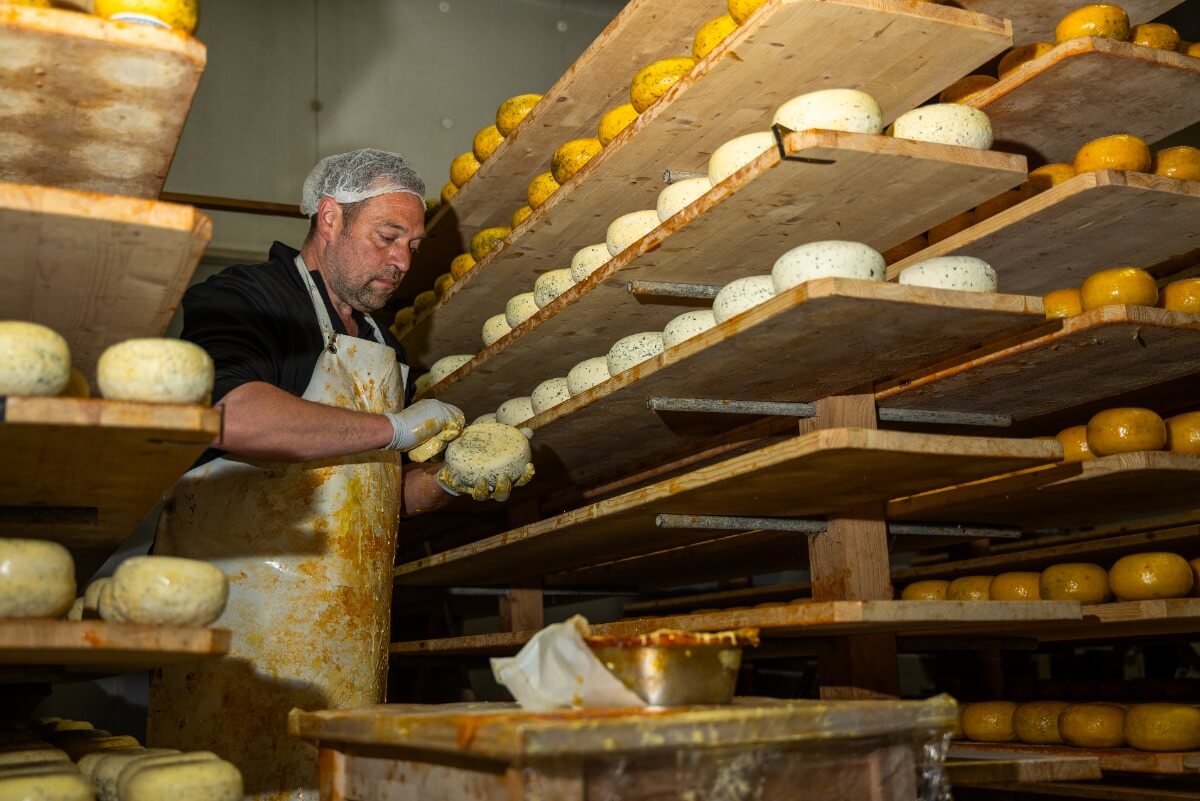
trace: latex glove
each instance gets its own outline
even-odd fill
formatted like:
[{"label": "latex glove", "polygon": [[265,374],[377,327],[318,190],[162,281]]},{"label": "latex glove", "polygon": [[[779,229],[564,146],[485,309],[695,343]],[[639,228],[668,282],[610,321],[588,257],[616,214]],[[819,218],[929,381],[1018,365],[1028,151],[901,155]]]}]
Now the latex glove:
[{"label": "latex glove", "polygon": [[438,434],[407,452],[411,461],[419,463],[426,462],[443,452],[449,443],[461,435],[463,428],[457,421],[453,421]]},{"label": "latex glove", "polygon": [[478,502],[490,499],[502,502],[508,499],[513,488],[523,486],[533,479],[535,469],[533,463],[527,463],[523,474],[515,479],[505,474],[497,478],[495,487],[491,487],[485,479],[480,479],[474,484],[469,484],[451,470],[449,465],[443,466],[436,476],[436,480],[443,489],[452,495],[466,494]]},{"label": "latex glove", "polygon": [[438,435],[448,428],[461,432],[465,424],[465,414],[455,406],[433,399],[424,399],[401,411],[385,413],[393,425],[393,437],[391,443],[384,449],[408,451]]}]

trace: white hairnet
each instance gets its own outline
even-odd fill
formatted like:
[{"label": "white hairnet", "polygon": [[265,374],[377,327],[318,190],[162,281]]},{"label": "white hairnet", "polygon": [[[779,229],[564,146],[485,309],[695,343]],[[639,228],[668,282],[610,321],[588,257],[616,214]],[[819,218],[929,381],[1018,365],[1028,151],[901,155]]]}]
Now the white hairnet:
[{"label": "white hairnet", "polygon": [[317,163],[303,183],[300,212],[309,218],[315,215],[320,199],[327,196],[340,204],[353,203],[388,193],[408,193],[424,200],[425,185],[420,178],[400,155],[376,149],[362,149],[329,156]]}]

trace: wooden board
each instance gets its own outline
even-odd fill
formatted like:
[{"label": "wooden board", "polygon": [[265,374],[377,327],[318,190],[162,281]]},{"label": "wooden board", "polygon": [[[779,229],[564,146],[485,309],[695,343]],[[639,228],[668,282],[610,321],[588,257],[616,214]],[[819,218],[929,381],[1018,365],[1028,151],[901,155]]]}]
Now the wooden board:
[{"label": "wooden board", "polygon": [[1052,757],[1028,757],[981,759],[958,759],[948,760],[945,765],[946,776],[952,787],[985,786],[1014,783],[1019,784],[1040,783],[1054,781],[1062,782],[1094,780],[1102,778],[1098,758],[1091,756],[1056,756]]},{"label": "wooden board", "polygon": [[1092,799],[1096,801],[1200,801],[1200,789],[1164,786],[1159,781],[1146,787],[1145,776],[1133,780],[1113,778],[1103,783],[1064,783],[1050,782],[1042,784],[1023,785],[1017,789],[1024,795],[1043,797]]},{"label": "wooden board", "polygon": [[1185,182],[1141,173],[1102,171],[1080,175],[981,222],[889,267],[888,278],[894,278],[905,268],[925,259],[948,255],[974,256],[985,260],[997,270],[1002,291],[1040,295],[1061,287],[1079,286],[1088,275],[1099,270],[1127,264],[1149,266],[1200,247],[1200,233],[1193,221],[1200,215],[1200,182]]},{"label": "wooden board", "polygon": [[1014,743],[981,743],[956,740],[951,743],[949,757],[955,759],[974,759],[985,755],[990,758],[1022,756],[1038,756],[1051,759],[1060,757],[1093,756],[1098,759],[1102,771],[1156,774],[1190,774],[1200,771],[1200,752],[1146,752],[1129,749],[1087,749],[1064,746],[1039,746]]},{"label": "wooden board", "polygon": [[[1013,27],[1013,37],[1016,45],[1037,41],[1054,42],[1054,30],[1059,20],[1068,13],[1080,7],[1078,0],[955,0],[957,5],[976,12],[1010,19]],[[1128,12],[1132,25],[1153,20],[1180,4],[1183,0],[1125,0],[1120,5]]]},{"label": "wooden board", "polygon": [[1083,624],[1055,624],[1038,633],[1038,639],[1043,642],[1129,639],[1142,639],[1155,636],[1193,635],[1200,631],[1200,597],[1149,601],[1114,602],[1083,606]]},{"label": "wooden board", "polygon": [[221,427],[221,411],[197,406],[134,403],[92,399],[0,397],[0,450],[6,455],[0,462],[0,536],[32,536],[56,540],[72,548],[97,549],[114,546],[125,540],[157,500],[216,438]]},{"label": "wooden board", "polygon": [[[35,321],[53,328],[68,339],[74,363],[92,380],[99,355],[107,346],[132,337],[161,336],[166,330],[211,236],[211,219],[189,207],[152,201],[20,184],[0,183],[0,232],[5,242],[0,318]],[[12,11],[0,10],[0,19]]]},{"label": "wooden board", "polygon": [[1061,450],[1056,442],[911,434],[899,432],[844,428],[812,432],[532,524],[397,567],[396,582],[406,585],[510,584],[520,577],[544,574],[546,564],[561,570],[612,558],[652,552],[678,544],[712,538],[709,532],[684,529],[656,529],[655,516],[661,513],[772,516],[816,516],[905,494],[907,488],[940,486],[1021,466],[1045,463],[1060,458]]},{"label": "wooden board", "polygon": [[162,188],[206,60],[205,46],[191,37],[142,25],[114,22],[74,12],[5,6],[0,14],[0,95],[5,99],[0,112],[0,150],[6,154],[0,166],[0,180],[146,198],[157,197]]},{"label": "wooden board", "polygon": [[1025,154],[1037,165],[1052,162],[1072,162],[1076,151],[1089,140],[1117,133],[1133,134],[1152,144],[1199,121],[1200,110],[1182,99],[1200,94],[1200,59],[1178,53],[1107,39],[1089,37],[1071,40],[1006,75],[1001,81],[971,98],[968,105],[984,110],[991,120],[996,141],[994,149]]},{"label": "wooden board", "polygon": [[903,375],[876,392],[879,407],[950,410],[1008,414],[1016,420],[1030,419],[1200,373],[1200,316],[1143,306],[1106,306],[1066,320],[1047,322],[1040,335],[1026,337],[1010,346],[980,350],[932,367]]},{"label": "wooden board", "polygon": [[189,662],[204,657],[225,655],[229,650],[231,635],[228,630],[202,627],[181,627],[110,623],[105,621],[17,620],[0,620],[0,682],[29,680],[34,675],[40,675],[42,680],[82,679],[144,671],[167,665]]}]

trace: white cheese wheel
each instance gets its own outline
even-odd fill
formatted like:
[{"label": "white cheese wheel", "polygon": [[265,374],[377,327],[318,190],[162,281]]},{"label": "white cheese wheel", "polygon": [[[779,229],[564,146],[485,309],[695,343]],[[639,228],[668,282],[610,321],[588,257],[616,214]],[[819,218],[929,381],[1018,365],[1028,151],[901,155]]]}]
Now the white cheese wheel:
[{"label": "white cheese wheel", "polygon": [[929,287],[986,293],[994,293],[998,291],[998,284],[996,272],[988,263],[978,258],[963,256],[950,256],[929,259],[913,265],[902,271],[897,282],[904,285]]},{"label": "white cheese wheel", "polygon": [[84,599],[82,596],[76,598],[66,616],[67,621],[81,621],[84,617]]},{"label": "white cheese wheel", "polygon": [[32,743],[22,746],[18,745],[10,749],[0,750],[0,769],[10,769],[23,766],[31,767],[53,765],[71,765],[71,759],[65,752],[47,743],[37,744]]},{"label": "white cheese wheel", "polygon": [[243,782],[241,774],[233,764],[219,759],[205,761],[168,763],[144,768],[132,774],[120,787],[120,801],[234,801],[243,801]]},{"label": "white cheese wheel", "polygon": [[738,279],[724,286],[715,298],[712,309],[716,322],[721,323],[766,301],[775,295],[773,279],[769,274]]},{"label": "white cheese wheel", "polygon": [[508,322],[505,314],[498,314],[487,319],[484,324],[482,330],[482,339],[485,347],[490,345],[507,335],[512,329]]},{"label": "white cheese wheel", "polygon": [[609,255],[615,256],[641,239],[659,226],[660,222],[657,210],[642,210],[620,216],[609,225],[606,235],[606,245]]},{"label": "white cheese wheel", "polygon": [[109,399],[171,403],[200,403],[210,396],[214,378],[214,367],[212,359],[204,349],[190,342],[161,338],[130,339],[108,348],[101,356],[97,366],[97,380],[102,396]]},{"label": "white cheese wheel", "polygon": [[452,472],[471,486],[482,480],[494,491],[498,479],[504,475],[514,482],[525,474],[527,464],[531,461],[531,451],[528,440],[520,431],[508,424],[494,423],[481,423],[468,426],[460,437],[451,442],[446,449],[446,463]]},{"label": "white cheese wheel", "polygon": [[457,354],[443,357],[432,364],[429,373],[433,385],[439,383],[444,379],[474,358],[472,354]]},{"label": "white cheese wheel", "polygon": [[55,396],[61,393],[69,381],[71,368],[69,346],[65,339],[52,329],[38,324],[18,321],[0,321],[0,396]]},{"label": "white cheese wheel", "polygon": [[572,277],[570,269],[556,269],[543,274],[536,279],[534,289],[535,303],[539,309],[544,307],[573,286],[575,282]]},{"label": "white cheese wheel", "polygon": [[84,756],[77,762],[77,766],[81,773],[90,780],[94,781],[95,770],[102,761],[113,755],[123,755],[131,757],[148,753],[146,748],[138,746],[122,749],[116,749],[91,753]]},{"label": "white cheese wheel", "polygon": [[69,611],[76,597],[75,569],[71,555],[63,546],[51,541],[23,539],[0,539],[0,618],[60,618]]},{"label": "white cheese wheel", "polygon": [[83,597],[83,609],[85,617],[95,618],[98,614],[100,596],[103,587],[112,580],[108,577],[104,577],[95,580],[90,583],[85,590]]},{"label": "white cheese wheel", "polygon": [[520,294],[509,299],[505,308],[505,317],[510,327],[514,328],[533,316],[538,310],[534,293],[530,292]]},{"label": "white cheese wheel", "polygon": [[608,356],[600,356],[585,360],[572,367],[567,376],[568,390],[572,397],[580,394],[610,379],[611,375],[608,366]]},{"label": "white cheese wheel", "polygon": [[886,264],[882,254],[865,244],[851,241],[830,240],[809,243],[789,250],[776,261],[772,269],[772,278],[776,293],[781,292],[808,281],[828,277],[838,277],[874,281],[883,281],[886,275]]},{"label": "white cheese wheel", "polygon": [[693,203],[712,189],[712,182],[706,175],[687,179],[670,184],[659,193],[656,205],[656,212],[660,222],[664,222]]},{"label": "white cheese wheel", "polygon": [[152,770],[161,766],[200,763],[205,764],[219,760],[218,756],[214,753],[206,751],[196,751],[192,752],[160,755],[144,755],[133,759],[124,765],[117,778],[114,795],[111,801],[127,801],[129,795],[128,791],[130,782],[140,773],[145,770]]},{"label": "white cheese wheel", "polygon": [[748,134],[730,140],[717,148],[711,156],[708,165],[708,176],[711,182],[715,186],[768,151],[778,146],[773,132],[767,131]]},{"label": "white cheese wheel", "polygon": [[180,751],[173,749],[151,749],[140,752],[115,752],[104,755],[95,762],[90,777],[96,789],[97,801],[117,801],[118,782],[121,772],[131,763],[149,757],[169,755],[180,756]]},{"label": "white cheese wheel", "polygon": [[414,386],[414,391],[416,395],[420,395],[427,391],[433,384],[432,374],[426,373],[415,379]]},{"label": "white cheese wheel", "polygon": [[543,382],[534,389],[531,395],[531,404],[535,415],[540,414],[571,398],[566,377],[556,377]]},{"label": "white cheese wheel", "polygon": [[127,559],[119,565],[110,583],[101,591],[109,596],[110,603],[101,605],[101,614],[108,621],[187,626],[205,626],[216,620],[222,613],[228,596],[228,580],[218,567],[203,561],[165,556],[140,556]]},{"label": "white cheese wheel", "polygon": [[73,766],[69,768],[48,766],[49,767],[32,767],[26,770],[6,771],[0,774],[0,801],[93,801],[94,795],[92,787],[87,781]]},{"label": "white cheese wheel", "polygon": [[500,405],[496,412],[496,422],[510,426],[517,426],[531,419],[534,415],[531,398],[526,396],[509,399]]},{"label": "white cheese wheel", "polygon": [[662,333],[656,331],[634,334],[623,338],[614,343],[607,355],[607,365],[611,376],[615,376],[641,363],[653,358],[664,351],[664,342]]},{"label": "white cheese wheel", "polygon": [[989,149],[994,141],[990,120],[984,112],[958,103],[930,105],[916,108],[900,116],[893,124],[893,135],[898,138],[946,144],[977,149]]},{"label": "white cheese wheel", "polygon": [[883,130],[882,110],[875,98],[865,92],[849,89],[829,89],[807,93],[788,100],[777,109],[772,122],[795,131],[819,129],[869,134],[880,134]]},{"label": "white cheese wheel", "polygon": [[709,309],[686,312],[672,319],[663,330],[664,348],[671,348],[716,326],[717,323],[713,311]]},{"label": "white cheese wheel", "polygon": [[589,275],[609,261],[611,257],[606,243],[600,243],[585,247],[576,252],[572,259],[570,270],[574,282],[578,283],[586,279]]},{"label": "white cheese wheel", "polygon": [[497,417],[496,413],[487,413],[476,418],[471,424],[488,423],[493,423],[497,421]]}]

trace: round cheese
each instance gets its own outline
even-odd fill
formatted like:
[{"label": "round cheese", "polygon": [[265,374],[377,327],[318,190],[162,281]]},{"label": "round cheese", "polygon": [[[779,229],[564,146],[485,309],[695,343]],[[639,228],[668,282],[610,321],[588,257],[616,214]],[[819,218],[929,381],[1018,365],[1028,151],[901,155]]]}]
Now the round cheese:
[{"label": "round cheese", "polygon": [[5,743],[5,750],[0,750],[0,771],[23,766],[46,766],[55,764],[71,766],[71,758],[62,750],[44,743],[12,744]]},{"label": "round cheese", "polygon": [[575,365],[567,374],[568,390],[571,396],[576,396],[610,379],[611,375],[609,370],[607,355],[588,359]]},{"label": "round cheese", "polygon": [[946,599],[952,601],[989,601],[990,585],[994,577],[985,575],[977,575],[975,576],[964,576],[952,580],[947,588]]},{"label": "round cheese", "polygon": [[1175,453],[1194,455],[1200,455],[1200,412],[1190,412],[1177,415],[1165,420],[1167,431],[1167,449]]},{"label": "round cheese", "polygon": [[116,752],[103,755],[95,762],[90,775],[91,780],[96,789],[97,801],[119,801],[117,794],[118,781],[121,773],[129,764],[148,757],[170,755],[180,756],[180,751],[173,749],[150,748],[142,751]]},{"label": "round cheese", "polygon": [[548,305],[557,297],[565,292],[575,284],[569,269],[556,269],[543,274],[535,281],[534,293],[536,306],[540,309]]},{"label": "round cheese", "polygon": [[775,295],[774,280],[771,275],[744,277],[729,283],[721,289],[714,301],[712,309],[716,322],[721,323],[766,301]]},{"label": "round cheese", "polygon": [[118,751],[141,747],[135,738],[125,735],[105,735],[90,737],[82,736],[71,738],[65,738],[57,743],[67,754],[72,760],[77,761],[88,755],[114,751]]},{"label": "round cheese", "polygon": [[418,293],[413,300],[413,306],[415,315],[420,316],[431,309],[436,305],[438,300],[436,292],[431,289]]},{"label": "round cheese", "polygon": [[717,324],[714,313],[710,310],[696,310],[683,313],[670,321],[663,330],[663,336],[664,348],[670,348],[713,328]]},{"label": "round cheese", "polygon": [[1088,460],[1096,457],[1088,447],[1086,426],[1080,425],[1066,428],[1059,432],[1055,438],[1062,447],[1064,455],[1063,461],[1068,462]]},{"label": "round cheese", "polygon": [[1182,556],[1167,552],[1154,552],[1128,555],[1118,560],[1109,571],[1110,588],[1119,601],[1133,601],[1154,600],[1187,597],[1192,591],[1194,580],[1191,565]]},{"label": "round cheese", "polygon": [[25,539],[0,539],[0,618],[57,618],[66,614],[76,598],[75,570],[71,554],[61,545],[52,541]]},{"label": "round cheese", "polygon": [[130,760],[122,769],[116,781],[116,791],[112,801],[128,801],[129,795],[129,784],[138,773],[165,765],[177,765],[197,763],[206,763],[220,761],[216,754],[206,751],[196,751],[183,753],[156,755],[143,755]]},{"label": "round cheese", "polygon": [[414,391],[416,395],[420,395],[427,391],[433,384],[432,374],[426,373],[415,379],[414,386]]},{"label": "round cheese", "polygon": [[658,331],[634,334],[627,336],[614,343],[607,355],[607,365],[610,375],[615,376],[662,353],[664,349],[663,335]]},{"label": "round cheese", "polygon": [[497,422],[497,417],[496,413],[487,413],[476,418],[471,424],[488,423],[493,423]]},{"label": "round cheese", "polygon": [[1153,276],[1145,270],[1133,267],[1120,267],[1099,271],[1088,276],[1080,288],[1082,309],[1088,311],[1108,305],[1140,305],[1153,306],[1157,304],[1159,298],[1157,284]]},{"label": "round cheese", "polygon": [[437,384],[466,364],[474,358],[472,354],[457,354],[444,357],[434,362],[430,369],[429,373],[432,384]]},{"label": "round cheese", "polygon": [[1087,423],[1086,434],[1089,450],[1100,457],[1121,453],[1162,450],[1167,444],[1167,428],[1162,418],[1150,409],[1135,407],[1119,407],[1101,411],[1091,417]]},{"label": "round cheese", "polygon": [[161,338],[146,338],[129,340],[110,347],[101,355],[97,368],[97,380],[102,396],[109,399],[171,403],[201,403],[211,396],[214,378],[214,365],[212,359],[204,349],[190,342]]},{"label": "round cheese", "polygon": [[610,260],[611,256],[606,243],[601,243],[588,246],[577,251],[572,259],[570,270],[573,282],[578,283],[584,280],[592,273]]},{"label": "round cheese", "polygon": [[898,138],[930,142],[977,149],[989,149],[993,142],[992,127],[988,116],[982,111],[956,103],[946,103],[919,107],[900,116],[893,124],[893,135]]},{"label": "round cheese", "polygon": [[959,256],[949,256],[930,259],[918,263],[902,271],[897,282],[903,285],[919,286],[987,293],[996,293],[998,288],[997,276],[992,267],[982,260],[973,257]]},{"label": "round cheese", "polygon": [[506,476],[514,482],[523,476],[531,459],[531,451],[527,438],[512,425],[492,422],[472,424],[465,429],[460,437],[450,443],[446,450],[446,464],[453,473],[469,485],[476,485],[482,479],[494,490],[500,476]]},{"label": "round cheese", "polygon": [[1073,317],[1082,314],[1082,298],[1079,288],[1063,288],[1046,293],[1043,297],[1044,314],[1047,319],[1056,319]]},{"label": "round cheese", "polygon": [[832,130],[868,134],[880,134],[883,130],[882,111],[877,101],[870,95],[861,91],[849,89],[828,89],[804,94],[788,100],[777,109],[772,122],[794,131],[817,129]]},{"label": "round cheese", "polygon": [[973,74],[964,77],[956,81],[940,93],[938,98],[940,103],[964,103],[984,90],[996,84],[998,79],[989,75]]},{"label": "round cheese", "polygon": [[0,773],[0,798],[4,801],[93,801],[94,797],[92,788],[81,774],[72,767],[49,767]]},{"label": "round cheese", "polygon": [[123,780],[120,790],[120,801],[162,801],[166,799],[177,799],[189,801],[243,801],[243,779],[237,768],[230,763],[219,759],[197,761],[179,761],[146,767],[131,774],[129,778]]},{"label": "round cheese", "polygon": [[55,396],[61,393],[69,381],[71,368],[69,347],[65,339],[50,328],[32,323],[17,321],[0,321],[0,351],[4,356],[0,361],[0,396]]},{"label": "round cheese", "polygon": [[776,292],[781,292],[811,280],[827,277],[839,277],[873,281],[883,281],[886,274],[885,260],[879,252],[867,245],[858,242],[831,240],[808,243],[789,250],[776,261],[772,269],[772,280]]},{"label": "round cheese", "polygon": [[1191,278],[1172,281],[1160,292],[1159,305],[1163,308],[1168,310],[1200,315],[1200,278]]},{"label": "round cheese", "polygon": [[1148,172],[1152,163],[1151,153],[1146,142],[1138,137],[1128,134],[1117,134],[1099,138],[1086,143],[1076,153],[1073,165],[1077,174],[1102,170],[1117,170],[1141,172]]},{"label": "round cheese", "polygon": [[901,595],[901,600],[910,601],[926,600],[931,601],[946,601],[946,595],[950,582],[946,580],[921,580],[906,586]]},{"label": "round cheese", "polygon": [[774,133],[770,131],[765,131],[743,135],[728,141],[717,148],[710,157],[708,165],[708,176],[711,182],[715,186],[744,167],[752,162],[764,153],[776,148],[777,144]]},{"label": "round cheese", "polygon": [[609,226],[606,233],[606,246],[610,256],[615,256],[647,235],[659,225],[660,221],[656,210],[642,210],[623,215],[614,220]]},{"label": "round cheese", "polygon": [[543,382],[536,387],[531,394],[531,404],[535,415],[540,414],[569,399],[570,394],[566,377],[556,377]]},{"label": "round cheese", "polygon": [[997,574],[989,586],[989,599],[995,601],[1015,601],[1040,600],[1039,584],[1041,575],[1037,572],[1017,571]]},{"label": "round cheese", "polygon": [[1073,746],[1085,748],[1116,748],[1125,745],[1124,730],[1125,709],[1114,704],[1098,704],[1071,704],[1059,714],[1059,730],[1064,742]]},{"label": "round cheese", "polygon": [[1045,745],[1059,744],[1063,742],[1058,725],[1059,716],[1069,704],[1065,702],[1055,701],[1041,701],[1020,704],[1016,709],[1013,720],[1014,733],[1018,741],[1026,744]]},{"label": "round cheese", "polygon": [[1105,602],[1111,597],[1107,571],[1098,565],[1089,563],[1065,563],[1051,566],[1043,571],[1039,583],[1039,590],[1042,599],[1051,601],[1066,600],[1092,604]]},{"label": "round cheese", "polygon": [[90,582],[85,590],[83,597],[83,605],[84,617],[89,618],[94,618],[98,617],[99,601],[104,586],[111,582],[111,578],[107,577],[103,577]]},{"label": "round cheese", "polygon": [[995,702],[971,703],[961,709],[961,729],[964,737],[972,741],[991,742],[1010,742],[1014,740],[1013,720],[1016,710],[1016,703],[1000,701]]},{"label": "round cheese", "polygon": [[216,620],[224,609],[228,594],[228,580],[218,567],[203,561],[165,556],[139,556],[127,559],[116,570],[111,581],[102,591],[110,604],[101,603],[101,613],[108,621],[183,626],[205,626]]},{"label": "round cheese", "polygon": [[514,328],[530,318],[538,311],[535,294],[530,292],[520,294],[509,299],[505,307],[505,317],[510,327]]},{"label": "round cheese", "polygon": [[1095,37],[1110,38],[1121,41],[1128,41],[1131,34],[1130,20],[1125,10],[1116,5],[1106,4],[1093,4],[1080,7],[1065,15],[1058,23],[1055,29],[1055,41],[1059,43],[1082,37]]},{"label": "round cheese", "polygon": [[510,426],[517,426],[531,419],[534,415],[531,398],[527,396],[510,399],[501,404],[496,413],[496,422]]},{"label": "round cheese", "polygon": [[146,748],[139,746],[120,749],[103,750],[87,754],[80,758],[77,763],[77,767],[83,775],[93,782],[96,768],[102,761],[115,754],[130,756],[139,755],[144,755],[149,752]]},{"label": "round cheese", "polygon": [[498,314],[487,319],[484,324],[482,330],[482,340],[485,347],[490,345],[507,335],[512,329],[508,322],[505,314]]},{"label": "round cheese", "polygon": [[656,205],[656,211],[659,221],[663,222],[689,206],[709,191],[712,187],[712,183],[707,176],[700,176],[675,182],[669,185],[659,193]]},{"label": "round cheese", "polygon": [[1200,710],[1192,705],[1161,703],[1134,704],[1126,711],[1124,725],[1125,738],[1129,746],[1138,750],[1175,752],[1200,750]]},{"label": "round cheese", "polygon": [[62,397],[89,398],[91,393],[89,384],[85,375],[77,368],[73,366],[70,369],[70,375],[67,384],[59,395]]},{"label": "round cheese", "polygon": [[66,615],[66,619],[70,621],[78,621],[83,619],[84,615],[84,601],[83,597],[77,597]]}]

